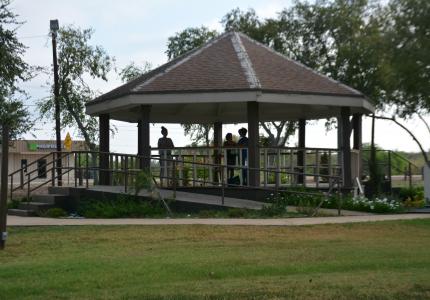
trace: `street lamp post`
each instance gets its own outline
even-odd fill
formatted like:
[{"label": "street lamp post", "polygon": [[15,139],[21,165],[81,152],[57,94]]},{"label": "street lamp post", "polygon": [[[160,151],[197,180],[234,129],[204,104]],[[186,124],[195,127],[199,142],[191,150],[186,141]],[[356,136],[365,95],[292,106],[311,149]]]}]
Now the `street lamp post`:
[{"label": "street lamp post", "polygon": [[57,160],[56,164],[57,170],[57,176],[58,186],[62,186],[62,168],[61,153],[62,149],[61,140],[60,114],[59,91],[59,77],[58,72],[57,51],[57,47],[56,42],[57,32],[59,28],[59,24],[58,20],[50,20],[50,29],[52,36],[53,59],[54,75],[54,90],[55,112],[55,122],[56,142]]}]

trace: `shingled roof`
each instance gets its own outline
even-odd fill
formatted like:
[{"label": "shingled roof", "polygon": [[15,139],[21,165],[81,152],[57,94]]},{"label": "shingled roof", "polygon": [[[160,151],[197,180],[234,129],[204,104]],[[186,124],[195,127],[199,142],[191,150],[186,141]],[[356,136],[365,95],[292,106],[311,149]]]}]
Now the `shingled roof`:
[{"label": "shingled roof", "polygon": [[241,33],[235,32],[227,32],[205,44],[201,47],[191,51],[107,93],[88,103],[90,105],[106,100],[110,100],[133,94],[156,94],[179,93],[212,92],[251,91],[260,90],[264,92],[321,95],[345,96],[352,97],[364,97],[360,92],[315,71],[298,62],[294,61]]}]

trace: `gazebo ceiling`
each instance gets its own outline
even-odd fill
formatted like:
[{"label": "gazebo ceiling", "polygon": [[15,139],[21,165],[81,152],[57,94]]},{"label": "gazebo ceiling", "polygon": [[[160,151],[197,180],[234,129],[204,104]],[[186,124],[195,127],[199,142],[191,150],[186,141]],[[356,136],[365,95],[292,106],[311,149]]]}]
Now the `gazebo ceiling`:
[{"label": "gazebo ceiling", "polygon": [[202,46],[183,55],[101,96],[87,104],[87,113],[91,115],[109,114],[111,119],[134,122],[140,118],[139,105],[151,105],[150,121],[168,123],[208,123],[217,121],[227,123],[245,122],[247,117],[246,112],[246,102],[255,101],[260,103],[259,116],[262,121],[306,118],[310,119],[331,117],[339,115],[341,107],[350,107],[352,113],[368,113],[373,111],[373,105],[358,91],[318,73],[299,63],[289,59],[270,48],[255,41],[243,34],[235,32],[228,32]]}]

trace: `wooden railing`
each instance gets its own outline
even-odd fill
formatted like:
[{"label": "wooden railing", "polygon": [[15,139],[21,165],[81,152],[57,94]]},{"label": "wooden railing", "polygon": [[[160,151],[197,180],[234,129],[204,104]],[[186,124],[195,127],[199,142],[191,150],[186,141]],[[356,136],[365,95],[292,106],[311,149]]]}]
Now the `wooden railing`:
[{"label": "wooden railing", "polygon": [[[306,185],[306,180],[300,185],[296,179],[300,176],[316,181],[315,187],[320,187],[323,183],[329,191],[341,188],[341,177],[337,162],[338,150],[334,149],[308,148],[304,149],[296,148],[261,148],[262,161],[259,168],[252,168],[247,165],[242,153],[246,148],[177,148],[173,149],[152,149],[158,153],[150,157],[151,165],[150,174],[158,186],[172,189],[175,194],[178,187],[190,186],[209,186],[219,188],[223,204],[225,187],[249,188],[244,182],[244,176],[249,177],[249,172],[260,172],[263,176],[262,187],[252,187],[276,192],[289,186]],[[101,172],[109,174],[109,185],[122,186],[126,192],[133,186],[137,174],[142,171],[140,167],[140,160],[149,159],[143,156],[121,153],[106,153],[86,151],[61,152],[61,158],[73,161],[73,166],[62,165],[60,175],[72,174],[72,187],[98,185]],[[19,189],[26,190],[27,200],[32,192],[46,185],[55,186],[58,178],[57,169],[57,152],[53,152],[41,158],[46,159],[51,158],[42,166],[49,175],[44,178],[39,178],[38,170],[34,169],[26,173],[22,168],[10,174],[11,195]],[[237,156],[235,164],[228,164],[226,158],[229,151],[237,151]],[[100,154],[109,159],[109,168],[100,168]],[[306,159],[304,165],[297,165],[297,155],[301,150]],[[239,178],[239,182],[232,182],[227,174],[232,172]],[[323,153],[327,153],[328,160],[322,163],[320,157]],[[20,174],[18,184],[14,186],[14,178],[16,174]],[[38,162],[32,162],[26,168],[34,166]],[[170,156],[167,151],[172,151]]]}]

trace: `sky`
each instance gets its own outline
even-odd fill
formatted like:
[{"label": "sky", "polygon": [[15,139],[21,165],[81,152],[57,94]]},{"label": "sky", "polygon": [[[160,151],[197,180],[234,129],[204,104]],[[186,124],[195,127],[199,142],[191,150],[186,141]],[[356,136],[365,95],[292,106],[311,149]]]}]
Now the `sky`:
[{"label": "sky", "polygon": [[[292,0],[219,0],[215,1],[181,0],[126,0],[122,1],[106,0],[75,0],[71,1],[61,0],[14,0],[11,5],[12,10],[19,15],[18,19],[26,22],[17,29],[18,38],[28,47],[24,59],[31,65],[50,67],[52,63],[52,54],[51,41],[48,36],[50,19],[59,19],[60,26],[70,24],[82,28],[93,28],[94,32],[91,44],[102,46],[108,54],[115,57],[117,70],[119,70],[132,61],[138,64],[148,61],[155,67],[167,62],[166,50],[168,37],[188,27],[204,25],[211,29],[222,30],[220,21],[226,13],[237,7],[244,10],[253,8],[261,18],[275,17],[282,9],[291,5]],[[378,120],[376,124],[375,137],[377,144],[386,149],[418,152],[419,149],[408,134],[389,121]],[[111,139],[111,150],[123,153],[135,153],[137,149],[137,129],[135,124],[113,121],[112,124],[116,126],[117,132]],[[310,147],[336,147],[336,130],[326,132],[323,121],[313,121],[307,128],[306,144]],[[25,102],[30,111],[37,116],[36,102],[50,94],[47,85],[51,79],[46,75],[41,75],[28,82],[24,83],[23,87],[31,97]],[[23,137],[30,139],[55,139],[53,123],[38,119],[32,131]],[[430,148],[430,134],[422,122],[419,118],[401,121],[422,141],[425,150]],[[110,72],[108,83],[100,80],[91,81],[91,86],[102,93],[119,86],[121,82],[116,72]],[[180,125],[168,124],[169,134],[176,146],[184,146],[190,143]],[[370,142],[371,120],[364,117],[363,126],[363,143]],[[151,144],[154,148],[160,135],[161,124],[151,125]],[[236,134],[241,125],[223,125],[223,133],[230,132]],[[79,139],[77,129],[67,128],[62,131],[62,138],[69,132],[74,140]],[[288,145],[293,146],[298,142],[295,135],[289,140]],[[390,111],[381,111],[380,114],[390,115]],[[425,120],[430,121],[428,115]]]}]

